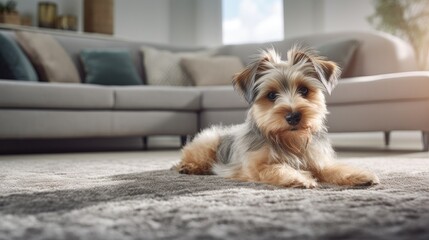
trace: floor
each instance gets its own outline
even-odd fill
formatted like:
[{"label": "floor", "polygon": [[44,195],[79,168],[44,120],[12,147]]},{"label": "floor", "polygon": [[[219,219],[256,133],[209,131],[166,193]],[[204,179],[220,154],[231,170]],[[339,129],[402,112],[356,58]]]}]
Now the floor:
[{"label": "floor", "polygon": [[350,133],[330,134],[330,138],[333,145],[338,154],[339,157],[378,156],[384,156],[402,154],[424,157],[429,157],[428,152],[422,152],[423,149],[421,132],[413,131],[399,131],[391,133],[391,138],[389,147],[384,145],[384,140],[383,133],[379,132],[371,133],[356,133],[348,134]]},{"label": "floor", "polygon": [[[391,133],[391,139],[389,147],[384,145],[384,137],[382,132],[366,133],[335,133],[329,135],[332,143],[339,157],[378,156],[404,154],[425,157],[429,157],[428,153],[422,151],[423,147],[421,137],[421,133],[416,131],[398,131]],[[177,137],[152,137],[149,142],[149,147],[153,150],[171,149],[176,147],[181,143]]]},{"label": "floor", "polygon": [[[385,146],[384,143],[383,133],[379,132],[371,133],[340,133],[330,134],[331,141],[337,153],[338,158],[361,157],[394,156],[405,155],[408,157],[413,157],[424,158],[429,157],[429,153],[422,151],[421,133],[414,131],[404,131],[400,132],[392,132],[390,146]],[[180,139],[177,137],[151,137],[149,140],[149,151],[129,151],[101,152],[79,153],[69,153],[76,158],[102,158],[108,156],[111,158],[121,158],[124,156],[164,157],[178,159],[180,158],[180,150],[178,149],[180,145]],[[19,159],[50,158],[54,159],[60,156],[67,156],[67,153],[56,154],[36,154],[14,155],[0,155],[0,160],[13,159]]]},{"label": "floor", "polygon": [[131,151],[40,154],[0,155],[0,239],[138,239],[143,237],[147,239],[245,239],[295,239],[408,239],[429,239],[427,224],[429,220],[429,208],[427,204],[429,197],[429,153],[421,151],[420,133],[415,132],[399,132],[392,135],[391,146],[384,147],[382,133],[360,134],[331,134],[332,141],[337,151],[340,161],[373,170],[380,178],[382,184],[369,188],[346,189],[323,185],[313,190],[276,188],[258,184],[230,181],[214,176],[191,176],[178,174],[168,170],[180,157],[180,150],[172,147],[178,144],[178,138],[152,138],[150,144],[152,148],[148,151]]}]

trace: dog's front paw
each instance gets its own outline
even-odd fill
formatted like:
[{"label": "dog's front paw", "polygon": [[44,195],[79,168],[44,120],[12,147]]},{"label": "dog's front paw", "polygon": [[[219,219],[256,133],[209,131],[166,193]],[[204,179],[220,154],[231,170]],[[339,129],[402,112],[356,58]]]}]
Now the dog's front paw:
[{"label": "dog's front paw", "polygon": [[323,182],[344,186],[370,186],[375,185],[380,183],[379,178],[373,173],[369,171],[342,164],[334,164],[329,166],[328,166],[321,170],[320,174],[318,175],[319,179]]},{"label": "dog's front paw", "polygon": [[373,173],[369,172],[361,172],[357,173],[351,174],[345,177],[345,179],[346,185],[355,186],[371,186],[379,184],[380,182],[379,178]]},{"label": "dog's front paw", "polygon": [[181,174],[193,174],[191,173],[196,172],[195,170],[196,168],[191,165],[179,164],[175,166],[174,165],[174,169]]},{"label": "dog's front paw", "polygon": [[315,179],[307,179],[304,181],[300,182],[299,186],[296,187],[300,187],[308,189],[315,188],[319,185]]},{"label": "dog's front paw", "polygon": [[211,170],[210,169],[203,166],[191,163],[181,163],[173,167],[173,170],[175,170],[181,174],[198,175],[207,175],[211,174]]},{"label": "dog's front paw", "polygon": [[185,166],[179,166],[176,168],[177,172],[179,172],[181,174],[191,174],[191,170],[190,170]]},{"label": "dog's front paw", "polygon": [[318,186],[317,180],[313,178],[312,174],[309,172],[305,171],[301,171],[301,174],[303,175],[300,176],[291,183],[288,187],[302,188],[311,189],[309,188],[314,188]]}]

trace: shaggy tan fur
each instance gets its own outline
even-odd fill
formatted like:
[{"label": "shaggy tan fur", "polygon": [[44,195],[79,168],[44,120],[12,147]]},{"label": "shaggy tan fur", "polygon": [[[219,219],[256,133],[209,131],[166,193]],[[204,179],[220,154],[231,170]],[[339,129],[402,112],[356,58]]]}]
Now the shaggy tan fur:
[{"label": "shaggy tan fur", "polygon": [[[340,164],[335,161],[335,155],[327,137],[325,122],[327,110],[323,91],[330,93],[336,84],[340,71],[336,64],[316,54],[309,49],[294,47],[287,53],[288,61],[282,61],[277,53],[272,50],[264,51],[258,58],[239,74],[234,77],[233,83],[237,91],[242,94],[251,106],[246,123],[228,128],[214,127],[204,131],[183,149],[182,161],[175,167],[179,172],[189,174],[207,174],[214,173],[232,179],[269,183],[278,186],[312,188],[317,186],[318,182],[325,182],[333,184],[353,186],[360,185],[372,185],[380,183],[378,177],[371,172]],[[300,117],[294,123],[286,118],[293,113],[299,113]]]}]

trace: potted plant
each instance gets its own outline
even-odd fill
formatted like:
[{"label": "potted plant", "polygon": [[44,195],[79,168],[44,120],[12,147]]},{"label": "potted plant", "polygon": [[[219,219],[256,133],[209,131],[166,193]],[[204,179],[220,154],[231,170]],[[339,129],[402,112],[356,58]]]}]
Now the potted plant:
[{"label": "potted plant", "polygon": [[368,18],[369,23],[379,30],[387,32],[397,36],[409,42],[415,52],[417,61],[421,70],[429,70],[429,64],[429,1],[425,0],[374,0],[375,12],[370,16]]},{"label": "potted plant", "polygon": [[16,10],[16,2],[13,0],[9,0],[5,3],[0,2],[0,23],[11,24],[15,24],[20,25],[20,17],[17,11]]}]

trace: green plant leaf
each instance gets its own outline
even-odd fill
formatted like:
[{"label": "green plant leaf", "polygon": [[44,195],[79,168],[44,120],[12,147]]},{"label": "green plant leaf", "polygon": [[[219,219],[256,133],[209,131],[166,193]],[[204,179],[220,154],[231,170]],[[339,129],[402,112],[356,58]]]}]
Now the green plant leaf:
[{"label": "green plant leaf", "polygon": [[395,35],[409,42],[412,46],[416,54],[416,59],[419,63],[419,67],[423,70],[429,69],[428,63],[429,51],[429,24],[427,24],[429,20],[429,1],[425,0],[374,0],[374,13],[367,17],[367,21],[376,29],[382,31]]}]

